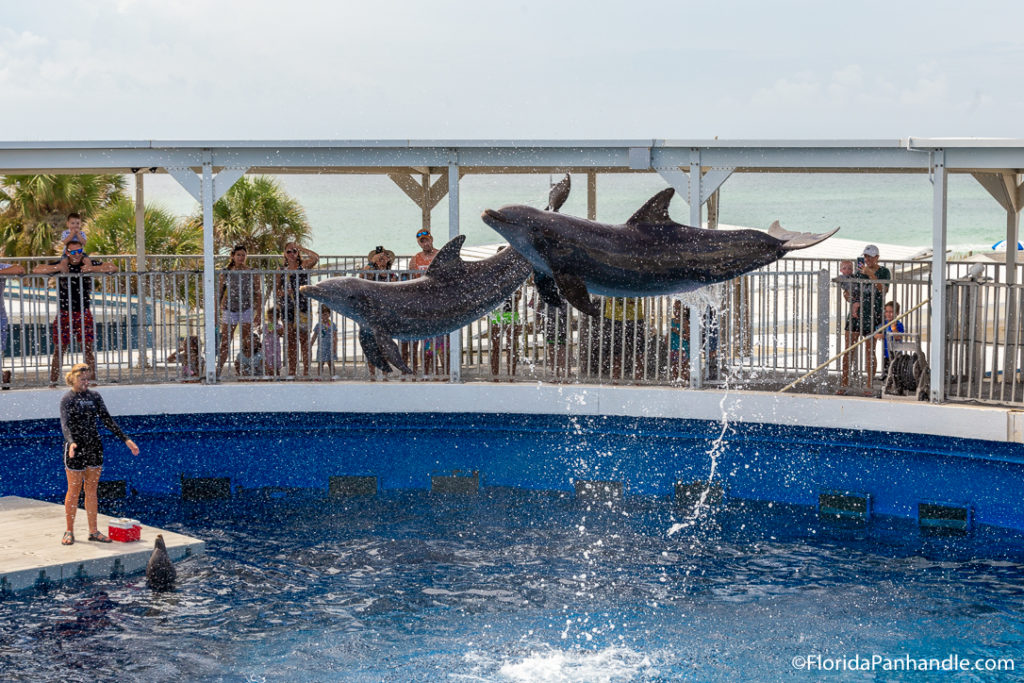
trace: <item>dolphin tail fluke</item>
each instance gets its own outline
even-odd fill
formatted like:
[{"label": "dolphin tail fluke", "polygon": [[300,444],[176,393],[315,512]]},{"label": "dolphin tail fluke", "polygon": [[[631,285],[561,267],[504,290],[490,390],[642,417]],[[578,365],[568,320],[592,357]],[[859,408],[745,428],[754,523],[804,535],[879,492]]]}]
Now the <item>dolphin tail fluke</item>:
[{"label": "dolphin tail fluke", "polygon": [[769,235],[783,242],[782,249],[787,252],[806,248],[813,246],[821,242],[835,234],[840,228],[838,227],[827,233],[819,233],[793,232],[783,229],[778,221],[774,221],[771,225],[768,231]]}]

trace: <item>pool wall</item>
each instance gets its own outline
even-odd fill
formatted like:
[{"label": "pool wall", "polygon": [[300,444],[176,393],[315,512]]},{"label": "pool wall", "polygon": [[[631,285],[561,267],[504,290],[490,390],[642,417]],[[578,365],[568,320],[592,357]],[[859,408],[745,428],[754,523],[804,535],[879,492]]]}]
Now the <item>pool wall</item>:
[{"label": "pool wall", "polygon": [[[384,489],[429,488],[431,474],[479,470],[483,485],[571,491],[577,479],[622,481],[627,495],[672,496],[675,482],[708,479],[713,441],[727,425],[716,471],[727,498],[817,505],[820,492],[841,491],[871,494],[874,514],[915,519],[921,501],[969,506],[977,523],[1024,530],[1024,447],[1019,441],[1018,414],[1004,409],[737,392],[695,392],[672,389],[530,385],[505,386],[389,383],[227,386],[101,387],[106,404],[144,451],[135,459],[115,440],[108,441],[104,480],[126,479],[130,491],[173,495],[181,492],[181,477],[230,477],[232,486],[255,490],[267,487],[326,489],[332,475],[375,475]],[[55,499],[63,495],[57,403],[63,392],[42,390],[4,395],[0,437],[9,456],[0,469],[0,494]]]}]

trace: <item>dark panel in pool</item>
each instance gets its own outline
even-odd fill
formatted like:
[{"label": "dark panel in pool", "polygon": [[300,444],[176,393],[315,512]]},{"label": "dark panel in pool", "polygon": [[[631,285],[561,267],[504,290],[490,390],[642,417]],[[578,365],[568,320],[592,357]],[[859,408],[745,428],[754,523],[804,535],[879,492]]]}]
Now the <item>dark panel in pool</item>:
[{"label": "dark panel in pool", "polygon": [[[676,482],[712,480],[728,490],[730,499],[776,501],[814,507],[821,491],[857,491],[872,495],[873,513],[916,519],[919,500],[958,500],[971,505],[977,522],[1024,529],[1024,445],[893,433],[777,426],[752,423],[730,424],[718,448],[713,446],[723,427],[715,421],[585,416],[442,414],[373,414],[289,413],[285,414],[138,416],[121,418],[121,423],[142,447],[146,457],[132,458],[115,438],[108,438],[104,478],[126,480],[129,489],[152,494],[177,495],[179,472],[194,477],[226,477],[246,490],[275,487],[323,490],[324,480],[337,472],[378,473],[381,490],[430,489],[432,471],[479,471],[487,486],[572,492],[572,480],[628,481],[627,495],[672,496]],[[66,483],[60,463],[61,436],[56,419],[0,423],[0,437],[9,456],[0,467],[0,494],[60,500]]]}]

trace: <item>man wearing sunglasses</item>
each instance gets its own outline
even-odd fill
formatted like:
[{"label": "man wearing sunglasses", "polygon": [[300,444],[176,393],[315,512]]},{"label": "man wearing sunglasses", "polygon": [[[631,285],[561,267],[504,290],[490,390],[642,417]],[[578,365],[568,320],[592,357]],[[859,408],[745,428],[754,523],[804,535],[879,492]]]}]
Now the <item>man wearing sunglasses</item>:
[{"label": "man wearing sunglasses", "polygon": [[50,386],[55,387],[60,372],[64,353],[71,347],[73,334],[79,348],[83,349],[86,362],[95,378],[94,323],[90,308],[91,300],[92,278],[83,276],[90,273],[111,273],[117,271],[114,264],[94,261],[85,253],[83,244],[74,237],[67,242],[66,252],[59,260],[35,267],[33,274],[57,274],[59,310],[52,326],[53,355],[50,372]]},{"label": "man wearing sunglasses", "polygon": [[[424,271],[428,269],[433,260],[439,252],[434,246],[432,236],[428,229],[424,228],[416,231],[416,238],[421,250],[410,259],[409,268],[415,271]],[[433,373],[435,362],[441,365],[441,371],[448,373],[446,337],[438,337],[424,340],[424,371],[429,374]],[[419,342],[403,342],[402,347],[403,358],[407,363],[411,362],[411,366],[415,374],[418,363]]]},{"label": "man wearing sunglasses", "polygon": [[430,231],[424,228],[416,232],[416,237],[417,241],[422,251],[414,255],[410,261],[410,269],[423,271],[427,269],[438,252],[434,247],[432,237]]}]

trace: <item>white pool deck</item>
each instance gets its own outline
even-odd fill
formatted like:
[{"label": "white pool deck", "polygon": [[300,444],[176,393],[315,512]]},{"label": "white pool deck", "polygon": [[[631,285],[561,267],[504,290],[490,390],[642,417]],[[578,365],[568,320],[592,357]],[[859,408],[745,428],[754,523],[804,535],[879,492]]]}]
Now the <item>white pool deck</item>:
[{"label": "white pool deck", "polygon": [[[52,584],[58,584],[71,580],[105,578],[115,573],[129,575],[144,571],[152,552],[157,534],[162,534],[170,557],[174,562],[205,552],[205,543],[201,540],[143,524],[140,542],[89,543],[85,511],[80,509],[76,518],[76,542],[70,546],[61,545],[65,522],[63,505],[15,496],[2,496],[0,500],[0,586],[14,592],[32,588],[41,577]],[[105,534],[111,517],[100,514],[98,527]]]}]

